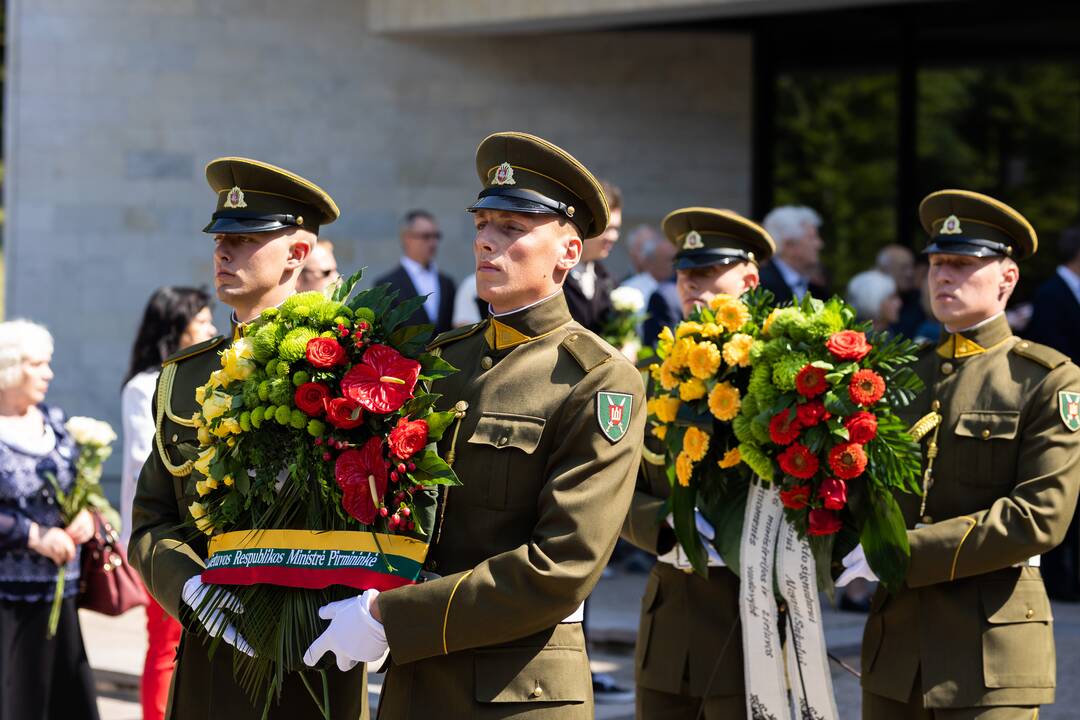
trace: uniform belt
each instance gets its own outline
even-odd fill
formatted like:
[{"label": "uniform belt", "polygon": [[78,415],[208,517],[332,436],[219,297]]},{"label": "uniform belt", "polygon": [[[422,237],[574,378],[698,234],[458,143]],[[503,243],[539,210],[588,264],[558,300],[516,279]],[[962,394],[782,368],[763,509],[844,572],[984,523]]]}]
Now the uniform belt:
[{"label": "uniform belt", "polygon": [[[585,605],[583,601],[572,613],[558,623],[561,624],[581,623],[584,619],[584,609]],[[426,570],[422,570],[420,574],[421,581],[425,582],[441,578],[442,576],[436,573]]]}]

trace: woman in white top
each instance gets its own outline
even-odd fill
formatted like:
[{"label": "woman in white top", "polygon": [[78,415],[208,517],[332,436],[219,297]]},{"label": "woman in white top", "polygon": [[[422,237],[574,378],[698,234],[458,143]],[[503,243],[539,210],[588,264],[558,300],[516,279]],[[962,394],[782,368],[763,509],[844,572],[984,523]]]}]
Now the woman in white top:
[{"label": "woman in white top", "polygon": [[[166,286],[157,290],[149,300],[132,350],[130,365],[122,392],[123,454],[121,497],[122,537],[126,545],[131,531],[132,506],[137,482],[142,466],[152,450],[155,428],[151,407],[162,361],[180,349],[212,338],[217,332],[212,319],[209,295],[202,289]],[[177,645],[181,634],[181,625],[151,599],[147,609],[148,647],[140,693],[144,720],[159,720],[163,718]]]}]

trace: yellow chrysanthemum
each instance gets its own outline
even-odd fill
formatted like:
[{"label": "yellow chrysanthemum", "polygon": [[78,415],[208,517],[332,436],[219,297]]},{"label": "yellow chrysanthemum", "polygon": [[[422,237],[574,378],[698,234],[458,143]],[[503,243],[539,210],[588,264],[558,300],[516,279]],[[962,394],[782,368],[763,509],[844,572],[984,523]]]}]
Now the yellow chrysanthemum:
[{"label": "yellow chrysanthemum", "polygon": [[710,410],[715,418],[722,421],[730,421],[738,414],[741,403],[739,391],[728,382],[721,382],[716,385],[709,395],[708,404]]},{"label": "yellow chrysanthemum", "polygon": [[735,332],[745,325],[750,318],[750,312],[741,301],[728,295],[718,295],[710,302],[710,306],[714,311],[717,323],[721,325],[730,332]]},{"label": "yellow chrysanthemum", "polygon": [[662,441],[666,439],[666,435],[668,428],[666,425],[658,425],[660,426],[655,426],[650,430],[654,436]]},{"label": "yellow chrysanthemum", "polygon": [[687,338],[681,338],[675,342],[669,355],[666,361],[670,361],[677,371],[686,367],[687,362],[690,351],[696,344],[694,340]]},{"label": "yellow chrysanthemum", "polygon": [[691,378],[679,384],[679,393],[681,400],[686,401],[696,400],[705,397],[706,393],[706,387],[703,380],[696,378]]},{"label": "yellow chrysanthemum", "polygon": [[722,354],[724,361],[733,366],[745,367],[749,365],[750,359],[750,350],[753,344],[754,340],[752,336],[741,333],[735,333],[728,342],[724,344]]},{"label": "yellow chrysanthemum", "polygon": [[692,426],[687,429],[683,439],[683,451],[689,456],[692,461],[697,462],[704,458],[709,446],[710,436],[705,432]]},{"label": "yellow chrysanthemum", "polygon": [[762,331],[765,335],[769,335],[771,326],[773,322],[777,316],[781,308],[774,308],[769,314],[766,319],[763,323],[762,327]]},{"label": "yellow chrysanthemum", "polygon": [[657,419],[664,423],[670,423],[674,421],[681,403],[677,398],[670,396],[666,396],[655,399],[655,415]]},{"label": "yellow chrysanthemum", "polygon": [[727,469],[738,465],[741,461],[741,457],[739,449],[736,447],[726,452],[722,458],[718,462],[718,466],[722,469]]},{"label": "yellow chrysanthemum", "polygon": [[693,462],[684,450],[677,455],[675,468],[677,479],[680,485],[688,488],[693,469]]},{"label": "yellow chrysanthemum", "polygon": [[669,352],[674,341],[674,337],[669,326],[664,326],[658,336],[658,343],[657,347],[658,351],[665,353]]},{"label": "yellow chrysanthemum", "polygon": [[660,364],[656,363],[649,364],[649,372],[651,377],[654,382],[660,382],[661,376],[661,368]]},{"label": "yellow chrysanthemum", "polygon": [[688,365],[692,375],[696,378],[703,379],[711,378],[719,368],[721,361],[721,350],[713,343],[706,340],[695,345],[688,354]]},{"label": "yellow chrysanthemum", "polygon": [[663,363],[660,368],[660,375],[659,382],[664,390],[672,390],[679,386],[680,381],[678,375],[679,368],[672,361],[671,355]]},{"label": "yellow chrysanthemum", "polygon": [[678,340],[693,335],[702,333],[702,326],[700,323],[693,321],[683,321],[676,327],[675,336]]}]

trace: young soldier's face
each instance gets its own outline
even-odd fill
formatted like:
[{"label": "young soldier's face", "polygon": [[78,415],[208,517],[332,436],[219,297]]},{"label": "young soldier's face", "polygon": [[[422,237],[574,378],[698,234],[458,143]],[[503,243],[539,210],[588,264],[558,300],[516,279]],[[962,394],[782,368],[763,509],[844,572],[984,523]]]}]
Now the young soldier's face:
[{"label": "young soldier's face", "polygon": [[717,295],[724,294],[738,296],[750,289],[757,286],[759,279],[756,266],[750,263],[744,262],[730,265],[712,265],[676,271],[676,285],[684,318],[689,316],[696,306],[708,304],[711,299]]},{"label": "young soldier's face", "polygon": [[931,306],[936,319],[944,324],[950,332],[966,329],[1003,311],[1020,274],[1014,261],[995,257],[981,258],[962,255],[934,254],[930,256],[930,267],[928,277]]},{"label": "young soldier's face", "polygon": [[260,303],[262,298],[280,291],[283,285],[294,285],[298,270],[306,259],[314,240],[310,232],[295,227],[277,231],[252,234],[219,234],[215,236],[214,267],[215,289],[220,300],[234,308]]},{"label": "young soldier's face", "polygon": [[529,305],[555,293],[562,284],[567,272],[577,264],[581,255],[582,243],[573,226],[553,215],[520,213],[483,209],[473,212],[476,235],[474,244],[477,296],[490,304],[497,314]]}]

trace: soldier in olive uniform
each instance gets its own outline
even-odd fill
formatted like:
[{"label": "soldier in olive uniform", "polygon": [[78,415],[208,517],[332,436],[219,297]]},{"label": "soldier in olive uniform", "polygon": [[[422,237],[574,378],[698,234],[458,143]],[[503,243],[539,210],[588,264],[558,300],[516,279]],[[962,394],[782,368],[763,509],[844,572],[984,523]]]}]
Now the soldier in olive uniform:
[{"label": "soldier in olive uniform", "polygon": [[[916,369],[927,388],[904,412],[925,447],[924,496],[897,494],[907,525],[912,558],[904,587],[893,595],[881,588],[873,600],[863,640],[862,661],[863,717],[871,719],[1033,720],[1040,705],[1054,701],[1055,667],[1051,610],[1038,567],[1038,556],[1060,543],[1074,512],[1080,473],[1080,371],[1061,352],[1013,337],[1003,312],[1020,274],[1017,262],[1035,254],[1037,234],[1019,212],[993,199],[973,192],[948,190],[931,194],[920,204],[921,223],[932,239],[925,251],[930,257],[929,283],[933,314],[950,332],[945,342],[923,354]],[[859,547],[844,561],[847,576],[871,576]]]},{"label": "soldier in olive uniform", "polygon": [[[228,621],[230,608],[206,607],[199,601],[205,590],[200,578],[207,554],[206,539],[194,540],[184,527],[189,505],[197,499],[195,484],[201,477],[190,460],[198,444],[192,417],[197,408],[194,393],[220,365],[219,355],[263,309],[276,306],[292,294],[304,262],[317,241],[318,228],[335,220],[340,212],[331,197],[313,183],[277,167],[244,158],[221,158],[207,165],[206,176],[217,197],[216,211],[204,232],[214,236],[215,285],[219,299],[233,308],[234,337],[220,337],[183,350],[165,361],[153,405],[156,426],[155,447],[141,473],[134,502],[130,558],[154,598],[185,626],[166,715],[173,720],[224,718],[231,720],[261,717],[261,712],[234,680],[231,648],[220,647],[211,660],[204,645],[186,631],[202,625],[231,645],[249,653],[251,649]],[[361,666],[345,674],[330,670],[330,704],[336,718],[351,720],[368,716],[365,669]],[[271,718],[311,717],[316,708],[309,693],[296,675],[288,676],[281,701],[271,712]]]},{"label": "soldier in olive uniform", "polygon": [[571,319],[561,286],[580,257],[583,240],[605,230],[609,212],[601,187],[589,171],[565,151],[535,136],[510,132],[488,136],[477,149],[476,167],[484,188],[473,206],[478,296],[490,303],[492,318],[439,336],[432,345],[461,372],[435,384],[441,408],[458,410],[459,419],[440,441],[440,450],[464,483],[442,496],[435,534],[425,569],[442,577],[381,593],[371,591],[328,610],[334,621],[309,653],[312,661],[329,649],[340,659],[372,661],[389,646],[392,661],[382,692],[378,716],[387,720],[428,720],[432,718],[593,718],[593,699],[580,608],[600,576],[615,543],[633,491],[632,475],[638,463],[645,415],[643,386],[638,372],[620,353]]},{"label": "soldier in olive uniform", "polygon": [[[662,443],[648,434],[636,488],[622,534],[627,541],[659,557],[646,585],[635,657],[638,719],[745,718],[744,682],[739,619],[739,579],[725,566],[712,545],[713,523],[698,511],[697,526],[709,555],[708,580],[694,573],[677,546],[672,528],[662,515],[670,489]],[[666,236],[678,248],[675,258],[678,291],[684,318],[698,305],[706,304],[717,294],[739,295],[758,285],[758,262],[770,259],[775,247],[771,236],[758,225],[730,211],[693,207],[672,211],[661,223]]]}]

